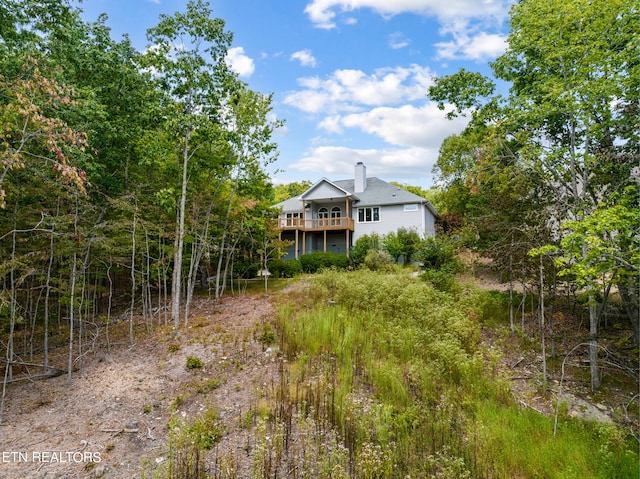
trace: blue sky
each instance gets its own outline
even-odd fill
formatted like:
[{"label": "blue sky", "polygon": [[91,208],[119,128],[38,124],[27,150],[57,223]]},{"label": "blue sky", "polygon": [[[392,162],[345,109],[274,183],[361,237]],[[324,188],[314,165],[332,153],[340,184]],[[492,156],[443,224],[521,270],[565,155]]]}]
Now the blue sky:
[{"label": "blue sky", "polygon": [[[442,139],[463,129],[465,120],[448,121],[426,95],[434,77],[455,73],[461,68],[489,74],[489,63],[504,51],[510,0],[208,0],[214,16],[224,19],[234,38],[227,61],[252,90],[273,94],[274,114],[286,124],[274,137],[279,146],[279,160],[268,168],[275,183],[308,180],[352,178],[355,162],[365,162],[368,176],[424,187],[434,185],[432,171]],[[119,41],[126,32],[138,50],[147,49],[146,30],[156,25],[161,13],[170,14],[185,10],[187,0],[84,0],[80,5],[85,21],[95,21],[100,13],[106,13],[113,38]]]}]

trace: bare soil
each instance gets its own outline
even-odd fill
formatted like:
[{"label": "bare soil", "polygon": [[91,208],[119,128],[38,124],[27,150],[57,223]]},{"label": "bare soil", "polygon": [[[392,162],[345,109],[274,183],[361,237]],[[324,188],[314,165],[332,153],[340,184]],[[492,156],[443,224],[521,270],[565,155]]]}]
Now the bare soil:
[{"label": "bare soil", "polygon": [[[66,375],[43,380],[15,382],[8,388],[3,424],[0,429],[0,479],[49,478],[129,478],[152,477],[154,468],[163,466],[167,459],[169,430],[167,425],[173,414],[184,421],[195,418],[207,408],[217,408],[224,436],[212,454],[234,458],[237,477],[250,477],[246,431],[239,426],[243,415],[254,406],[262,388],[267,387],[275,371],[275,357],[261,339],[265,326],[272,320],[274,305],[264,294],[249,294],[239,297],[226,297],[220,302],[197,298],[193,307],[189,327],[177,330],[167,327],[156,328],[150,335],[141,326],[136,329],[134,346],[129,344],[127,322],[111,329],[112,340],[108,351],[103,336],[94,351],[83,357],[81,367],[73,373],[70,386]],[[201,359],[204,367],[188,370],[186,365],[189,355]],[[63,368],[66,352],[61,349],[51,363]]]}]

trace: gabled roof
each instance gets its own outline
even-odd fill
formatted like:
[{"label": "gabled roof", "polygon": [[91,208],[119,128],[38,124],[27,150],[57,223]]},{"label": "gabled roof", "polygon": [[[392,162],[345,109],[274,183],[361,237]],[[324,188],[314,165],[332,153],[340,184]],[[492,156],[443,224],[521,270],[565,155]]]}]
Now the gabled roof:
[{"label": "gabled roof", "polygon": [[318,189],[322,186],[327,186],[331,189],[335,189],[336,192],[341,194],[346,197],[352,195],[353,188],[350,190],[346,190],[340,186],[335,182],[333,182],[325,178],[323,178],[317,182],[306,190],[299,198],[303,200],[312,196],[313,192]]},{"label": "gabled roof", "polygon": [[[375,177],[371,177],[367,179],[365,191],[358,193],[356,197],[360,200],[357,204],[358,207],[367,206],[379,206],[400,204],[415,203],[425,204],[432,214],[439,219],[439,215],[435,209],[428,200],[394,185]],[[335,184],[348,191],[353,191],[354,187],[354,179],[342,180],[334,181]]]},{"label": "gabled roof", "polygon": [[354,179],[331,181],[325,178],[317,182],[301,195],[284,201],[274,206],[279,207],[285,212],[301,211],[303,206],[302,201],[314,190],[321,184],[326,184],[335,188],[339,191],[357,201],[357,207],[368,206],[379,206],[414,203],[425,204],[431,213],[437,218],[439,218],[439,214],[428,200],[373,176],[367,179],[365,191],[354,194]]}]

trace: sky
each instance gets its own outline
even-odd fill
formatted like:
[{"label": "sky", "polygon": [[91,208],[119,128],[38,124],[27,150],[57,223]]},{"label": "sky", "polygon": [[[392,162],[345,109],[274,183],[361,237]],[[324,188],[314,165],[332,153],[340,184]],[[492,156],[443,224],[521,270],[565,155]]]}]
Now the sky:
[{"label": "sky", "polygon": [[[323,178],[334,180],[353,178],[355,163],[362,162],[366,165],[367,175],[429,189],[437,181],[432,172],[441,143],[447,136],[461,132],[467,121],[463,118],[450,121],[426,95],[435,78],[457,72],[461,68],[490,75],[489,63],[504,52],[509,8],[513,0],[208,0],[213,16],[224,20],[234,39],[227,57],[228,64],[253,91],[273,95],[273,114],[285,124],[274,133],[273,139],[278,145],[279,157],[267,169],[275,184],[306,180],[313,183]],[[149,46],[146,36],[147,29],[157,25],[160,15],[186,11],[187,0],[83,0],[79,5],[85,21],[94,22],[102,12],[107,14],[112,38],[117,41],[126,33],[136,48],[144,52]]]}]

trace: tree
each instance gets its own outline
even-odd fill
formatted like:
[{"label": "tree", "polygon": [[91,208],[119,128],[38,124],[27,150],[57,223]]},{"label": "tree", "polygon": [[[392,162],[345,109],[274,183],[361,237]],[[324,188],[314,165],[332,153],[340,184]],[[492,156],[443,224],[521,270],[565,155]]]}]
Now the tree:
[{"label": "tree", "polygon": [[[638,293],[640,285],[640,211],[637,192],[628,188],[625,201],[610,207],[602,206],[597,208],[586,217],[578,221],[571,221],[564,224],[566,233],[561,242],[562,256],[555,261],[561,269],[560,275],[573,278],[579,287],[589,292],[590,302],[603,290],[609,291],[613,284],[618,285],[626,308],[630,308],[629,315],[634,331],[634,345],[640,344],[640,309],[638,305]],[[597,305],[589,303],[589,307],[593,308]],[[598,331],[591,331],[593,337]]]},{"label": "tree", "polygon": [[400,228],[395,232],[391,232],[384,236],[382,241],[384,249],[389,253],[396,263],[397,263],[402,256],[404,265],[408,264],[413,258],[413,256],[416,251],[421,240],[419,234],[414,230],[404,228]]},{"label": "tree", "polygon": [[152,48],[148,49],[146,65],[155,69],[155,75],[161,88],[167,95],[169,103],[166,113],[168,127],[180,135],[181,180],[176,209],[175,245],[172,286],[171,317],[177,327],[180,322],[183,256],[189,163],[192,156],[202,145],[190,143],[197,130],[209,128],[219,120],[220,110],[227,92],[234,80],[224,61],[229,46],[232,40],[232,34],[224,30],[225,25],[222,19],[210,19],[211,13],[207,3],[200,0],[190,0],[187,5],[186,13],[177,13],[173,16],[161,15],[159,24],[149,30],[147,36]]},{"label": "tree", "polygon": [[286,200],[297,197],[303,193],[312,185],[310,181],[306,180],[298,182],[293,182],[285,184],[279,185],[274,186],[274,203],[279,203]]},{"label": "tree", "polygon": [[[639,72],[637,27],[640,11],[624,0],[588,2],[581,0],[559,1],[532,0],[515,4],[511,12],[507,52],[492,65],[495,76],[512,84],[509,94],[505,99],[494,95],[492,81],[465,71],[437,81],[429,94],[443,106],[447,101],[456,105],[450,116],[471,111],[471,122],[462,136],[468,139],[447,164],[468,189],[471,198],[476,190],[486,192],[485,183],[495,181],[493,192],[529,174],[536,182],[518,181],[523,186],[514,191],[513,199],[522,198],[533,214],[509,219],[512,231],[531,231],[531,220],[537,225],[533,246],[541,246],[552,237],[562,238],[566,232],[559,226],[570,221],[583,222],[602,202],[604,207],[613,207],[619,199],[614,193],[633,183],[632,170],[636,165],[638,148],[637,117],[639,94],[638,84]],[[592,386],[597,387],[600,382],[597,365],[597,316],[595,308],[590,308],[590,351]],[[507,159],[515,166],[502,179],[499,159]],[[481,198],[497,212],[499,196],[492,194]],[[591,257],[589,242],[582,241],[582,260]],[[491,167],[485,163],[486,152],[490,153]],[[540,236],[541,228],[550,232]]]},{"label": "tree", "polygon": [[75,185],[80,191],[84,193],[85,182],[84,173],[73,164],[84,151],[86,144],[86,133],[79,131],[75,131],[62,119],[48,113],[66,107],[70,107],[76,104],[71,92],[66,86],[51,79],[49,75],[43,74],[36,61],[32,59],[26,62],[20,75],[12,79],[0,75],[0,87],[4,92],[4,100],[0,106],[0,207],[5,207],[5,179],[10,170],[25,168],[40,168],[44,165],[48,165],[66,181]]}]

